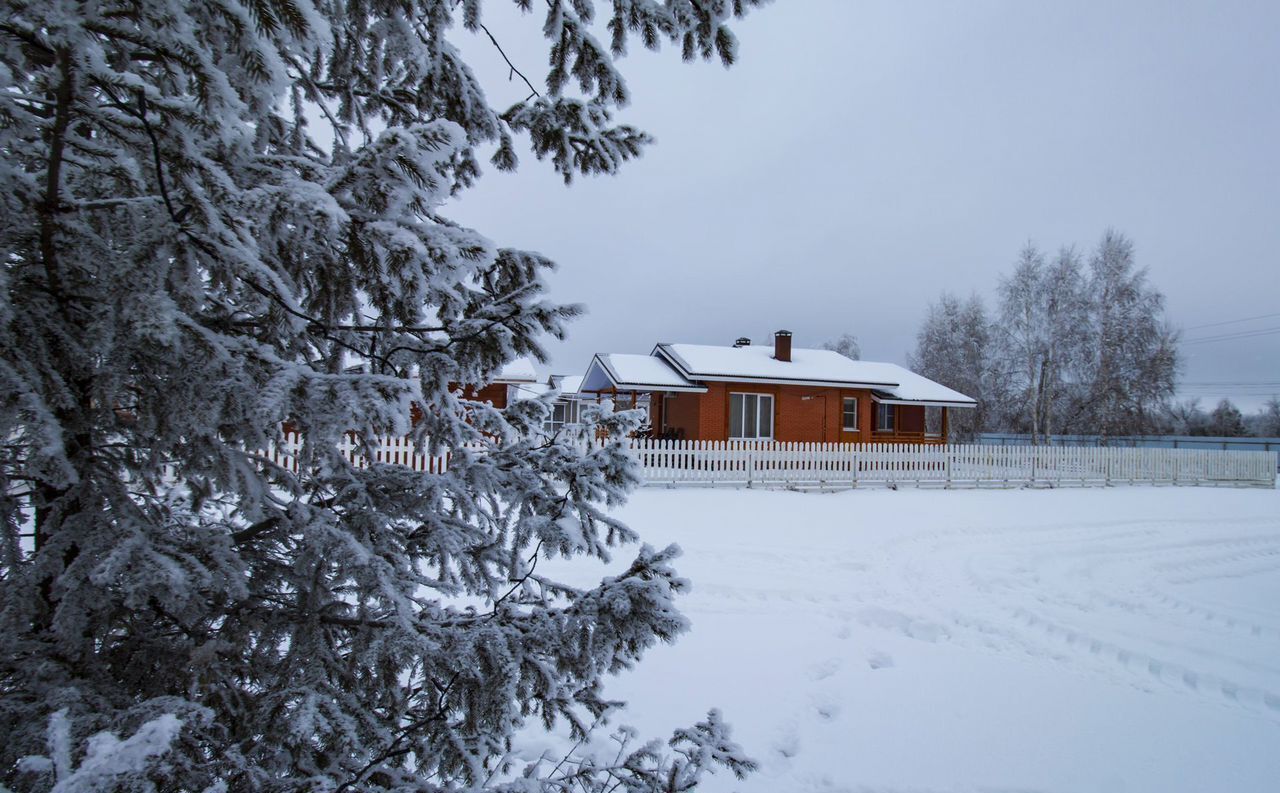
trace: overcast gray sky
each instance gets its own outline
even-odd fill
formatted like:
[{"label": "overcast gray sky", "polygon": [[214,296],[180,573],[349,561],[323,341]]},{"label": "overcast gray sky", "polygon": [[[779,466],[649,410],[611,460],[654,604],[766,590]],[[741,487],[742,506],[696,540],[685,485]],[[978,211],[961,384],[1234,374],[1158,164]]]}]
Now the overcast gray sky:
[{"label": "overcast gray sky", "polygon": [[[741,59],[735,67],[682,63],[676,50],[648,54],[636,44],[622,63],[634,100],[622,118],[656,135],[657,143],[615,177],[576,180],[571,188],[526,152],[516,175],[489,172],[449,212],[503,245],[536,250],[560,262],[551,296],[589,307],[567,342],[551,347],[554,373],[581,373],[594,352],[647,352],[656,341],[728,344],[743,334],[764,343],[777,327],[793,330],[796,346],[815,346],[846,331],[859,336],[865,358],[904,362],[928,303],[942,290],[990,297],[1026,240],[1052,250],[1069,243],[1090,251],[1108,225],[1128,234],[1187,339],[1280,326],[1280,2],[927,2],[781,0],[737,24]],[[1210,406],[1225,394],[1252,411],[1272,389],[1280,393],[1280,332],[1250,338],[1185,345],[1187,382],[1186,392]],[[491,3],[485,20],[516,64],[539,85],[546,58],[538,17],[521,17]],[[458,34],[465,53],[500,108],[524,96],[489,40]],[[1267,314],[1276,316],[1236,324],[1199,326]]]}]

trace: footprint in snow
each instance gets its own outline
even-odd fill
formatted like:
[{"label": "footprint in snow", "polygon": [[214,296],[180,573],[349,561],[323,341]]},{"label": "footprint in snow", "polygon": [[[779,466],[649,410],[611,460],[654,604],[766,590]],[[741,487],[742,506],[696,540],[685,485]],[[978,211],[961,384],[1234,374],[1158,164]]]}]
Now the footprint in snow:
[{"label": "footprint in snow", "polygon": [[886,668],[894,667],[894,660],[889,654],[877,650],[873,650],[868,654],[867,661],[871,669],[876,670]]},{"label": "footprint in snow", "polygon": [[784,762],[788,761],[799,753],[799,740],[795,725],[787,725],[781,730],[779,735],[772,744],[771,749]]},{"label": "footprint in snow", "polygon": [[812,696],[812,701],[815,713],[824,721],[831,721],[835,719],[840,715],[842,708],[842,704],[839,698],[831,693],[823,693]]},{"label": "footprint in snow", "polygon": [[840,670],[841,662],[839,658],[832,657],[813,665],[809,671],[810,676],[812,680],[817,681],[825,680],[833,676]]}]

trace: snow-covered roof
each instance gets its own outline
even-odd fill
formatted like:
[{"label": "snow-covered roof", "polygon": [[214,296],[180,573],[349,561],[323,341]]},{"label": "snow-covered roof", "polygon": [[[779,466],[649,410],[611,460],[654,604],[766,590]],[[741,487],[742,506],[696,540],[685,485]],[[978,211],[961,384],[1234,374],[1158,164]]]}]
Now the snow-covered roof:
[{"label": "snow-covered roof", "polygon": [[559,376],[558,381],[560,391],[563,396],[576,396],[579,392],[584,378],[583,375],[573,375],[571,376]]},{"label": "snow-covered roof", "polygon": [[950,388],[893,363],[868,361],[862,363],[882,369],[886,376],[890,376],[898,381],[898,385],[891,389],[878,389],[873,392],[873,400],[894,404],[919,404],[958,407],[976,407],[976,400]]},{"label": "snow-covered roof", "polygon": [[552,386],[544,383],[522,383],[518,384],[514,384],[510,391],[510,397],[513,401],[517,401],[540,398],[552,390]]},{"label": "snow-covered roof", "polygon": [[630,354],[597,354],[578,389],[583,393],[611,390],[654,390],[706,392],[701,381],[786,384],[866,389],[872,391],[875,400],[886,403],[970,407],[977,405],[974,399],[893,363],[852,360],[836,352],[822,349],[792,348],[790,361],[777,361],[772,345],[734,347],[660,343],[649,356]]},{"label": "snow-covered roof", "polygon": [[492,383],[499,384],[506,383],[510,384],[519,383],[534,383],[538,380],[532,360],[526,357],[520,357],[514,359],[503,366],[497,375],[493,378]]},{"label": "snow-covered roof", "polygon": [[665,358],[685,377],[691,380],[707,380],[737,382],[768,382],[807,385],[890,389],[898,386],[898,380],[879,365],[867,366],[869,362],[855,361],[833,351],[821,349],[792,348],[790,361],[780,361],[775,358],[773,345],[732,347],[705,345],[660,343],[654,349],[654,355]]},{"label": "snow-covered roof", "polygon": [[564,375],[551,375],[548,383],[527,383],[515,384],[513,389],[512,398],[516,400],[539,398],[558,388],[560,399],[580,399],[586,396],[578,393],[583,377],[579,375],[568,376]]},{"label": "snow-covered roof", "polygon": [[684,392],[705,392],[706,388],[691,382],[663,360],[651,355],[604,353],[595,355],[579,387],[578,392],[594,392],[607,391],[615,388],[626,391],[635,390],[658,390]]}]

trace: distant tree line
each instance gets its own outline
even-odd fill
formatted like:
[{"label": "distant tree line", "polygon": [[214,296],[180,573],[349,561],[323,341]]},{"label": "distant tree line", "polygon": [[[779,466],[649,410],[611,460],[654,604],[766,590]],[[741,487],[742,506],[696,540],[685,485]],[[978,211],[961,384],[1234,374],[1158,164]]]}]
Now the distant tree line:
[{"label": "distant tree line", "polygon": [[1194,398],[1171,405],[1168,416],[1168,431],[1172,434],[1199,436],[1234,437],[1280,437],[1280,395],[1272,395],[1257,413],[1247,416],[1228,399],[1223,399],[1210,411],[1205,411]]},{"label": "distant tree line", "polygon": [[1136,266],[1133,243],[1118,231],[1107,230],[1087,261],[1075,246],[1064,247],[1051,256],[1032,243],[1023,248],[1011,273],[1000,279],[996,308],[990,313],[977,295],[964,300],[945,292],[930,306],[910,362],[915,371],[978,399],[978,410],[952,412],[952,428],[961,438],[985,431],[1024,432],[1040,443],[1053,434],[1096,434],[1106,437],[1167,431],[1172,422],[1173,402],[1179,369],[1178,332],[1164,317],[1164,295],[1149,283],[1147,269]]}]

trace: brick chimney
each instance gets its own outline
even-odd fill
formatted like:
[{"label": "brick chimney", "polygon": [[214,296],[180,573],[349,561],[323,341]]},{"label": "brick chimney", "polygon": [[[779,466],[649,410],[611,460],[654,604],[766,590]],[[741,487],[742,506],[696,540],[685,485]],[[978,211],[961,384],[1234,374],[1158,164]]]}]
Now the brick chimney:
[{"label": "brick chimney", "polygon": [[791,362],[792,339],[792,335],[790,331],[786,330],[778,330],[775,334],[774,344],[775,350],[774,358],[780,361],[787,362]]}]

